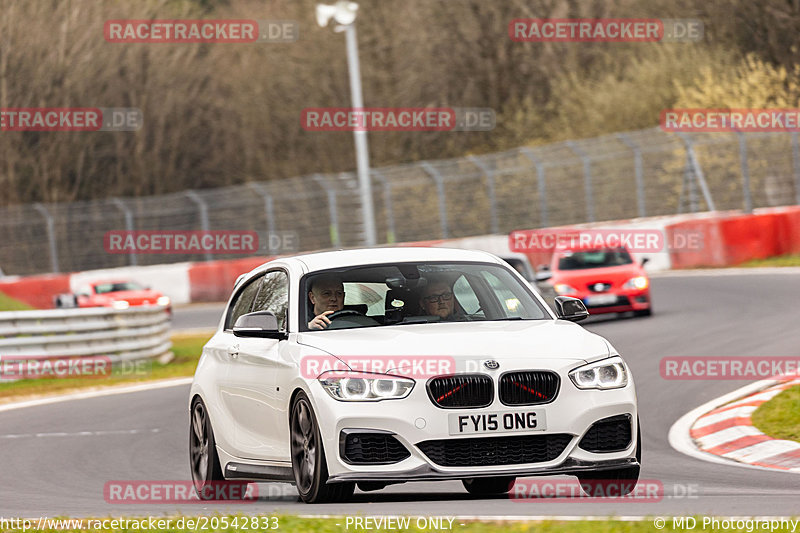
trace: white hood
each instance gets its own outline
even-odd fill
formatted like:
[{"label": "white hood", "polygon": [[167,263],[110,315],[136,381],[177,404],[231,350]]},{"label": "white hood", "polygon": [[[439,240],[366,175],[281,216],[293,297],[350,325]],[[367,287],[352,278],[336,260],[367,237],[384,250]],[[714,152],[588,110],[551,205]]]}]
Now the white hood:
[{"label": "white hood", "polygon": [[302,333],[298,334],[297,342],[335,356],[447,356],[457,359],[493,359],[501,362],[505,361],[515,366],[523,361],[537,360],[537,366],[555,363],[567,364],[582,361],[590,362],[610,356],[609,345],[604,339],[571,322],[551,320],[522,320],[516,321],[438,323],[360,328]]}]

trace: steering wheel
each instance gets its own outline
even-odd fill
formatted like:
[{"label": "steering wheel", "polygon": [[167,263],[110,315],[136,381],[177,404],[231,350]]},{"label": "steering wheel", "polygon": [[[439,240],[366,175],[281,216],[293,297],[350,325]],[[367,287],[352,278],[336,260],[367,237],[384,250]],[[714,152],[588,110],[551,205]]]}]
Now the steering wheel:
[{"label": "steering wheel", "polygon": [[357,310],[349,309],[343,309],[334,312],[326,317],[330,320],[335,320],[341,317],[348,316],[365,316]]},{"label": "steering wheel", "polygon": [[[377,321],[356,310],[350,309],[343,309],[328,315],[328,318],[331,322],[327,329],[342,329],[354,327],[375,326],[380,324]],[[336,320],[340,318],[343,320]]]}]

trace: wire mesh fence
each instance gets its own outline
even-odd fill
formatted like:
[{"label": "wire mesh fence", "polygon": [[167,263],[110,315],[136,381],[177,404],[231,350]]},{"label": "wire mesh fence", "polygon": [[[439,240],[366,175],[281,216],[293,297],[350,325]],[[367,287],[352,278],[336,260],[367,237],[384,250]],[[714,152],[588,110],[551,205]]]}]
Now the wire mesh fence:
[{"label": "wire mesh fence", "polygon": [[[655,128],[588,139],[515,149],[504,152],[372,169],[371,176],[378,242],[387,243],[505,233],[511,230],[709,210],[722,210],[800,204],[800,153],[797,133],[672,134]],[[346,173],[315,175],[149,197],[121,198],[61,204],[11,206],[0,209],[0,268],[7,274],[30,274],[213,259],[210,253],[170,254],[108,253],[103,242],[107,231],[134,231],[245,230],[259,233],[259,254],[283,253],[268,236],[283,232],[295,235],[296,251],[355,246],[365,243],[356,175]],[[225,254],[230,259],[244,254]]]}]

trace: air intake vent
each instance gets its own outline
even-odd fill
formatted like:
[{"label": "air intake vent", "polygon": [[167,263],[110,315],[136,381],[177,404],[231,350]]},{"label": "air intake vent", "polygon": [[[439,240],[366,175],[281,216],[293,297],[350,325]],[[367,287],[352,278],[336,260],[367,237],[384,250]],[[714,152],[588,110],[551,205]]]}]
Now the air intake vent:
[{"label": "air intake vent", "polygon": [[352,432],[343,430],[340,439],[340,454],[347,463],[354,464],[390,464],[399,462],[410,457],[410,453],[392,434],[375,432]]},{"label": "air intake vent", "polygon": [[441,466],[453,467],[486,466],[537,463],[551,461],[560,456],[573,438],[568,434],[535,435],[471,438],[424,441],[416,446],[433,462]]},{"label": "air intake vent", "polygon": [[619,415],[599,420],[593,424],[578,444],[580,448],[593,453],[603,453],[623,451],[630,446],[632,438],[632,432],[631,415]]}]

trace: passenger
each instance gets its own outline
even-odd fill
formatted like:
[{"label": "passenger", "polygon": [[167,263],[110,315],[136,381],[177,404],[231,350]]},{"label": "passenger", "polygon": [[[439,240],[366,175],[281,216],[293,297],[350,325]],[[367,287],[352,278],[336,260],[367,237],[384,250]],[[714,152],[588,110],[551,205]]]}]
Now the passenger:
[{"label": "passenger", "polygon": [[455,299],[452,288],[452,284],[444,279],[436,279],[430,281],[422,291],[420,299],[420,304],[423,314],[428,315],[437,316],[444,320],[464,320],[464,315],[456,310]]}]

